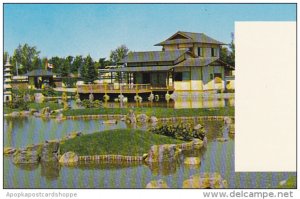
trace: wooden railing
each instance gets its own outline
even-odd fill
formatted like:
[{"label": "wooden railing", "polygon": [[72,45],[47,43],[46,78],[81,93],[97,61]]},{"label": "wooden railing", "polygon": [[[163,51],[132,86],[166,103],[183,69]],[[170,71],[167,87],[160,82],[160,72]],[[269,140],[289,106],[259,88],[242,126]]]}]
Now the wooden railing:
[{"label": "wooden railing", "polygon": [[150,84],[90,84],[88,85],[78,85],[77,88],[78,93],[138,93],[149,92],[151,91],[151,87]]}]

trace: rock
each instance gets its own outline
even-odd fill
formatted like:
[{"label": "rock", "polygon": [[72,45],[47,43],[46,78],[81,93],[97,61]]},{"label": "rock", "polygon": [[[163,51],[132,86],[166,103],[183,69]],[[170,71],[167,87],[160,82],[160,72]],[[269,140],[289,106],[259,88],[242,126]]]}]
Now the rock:
[{"label": "rock", "polygon": [[138,116],[137,114],[136,120],[137,118],[137,122],[144,123],[148,122],[149,118],[146,114],[139,114]]},{"label": "rock", "polygon": [[151,116],[149,121],[152,123],[157,123],[158,121],[158,120],[155,116]]},{"label": "rock", "polygon": [[159,162],[172,161],[176,160],[180,152],[179,151],[175,144],[166,144],[162,145],[152,145],[148,153],[148,157],[144,160],[147,162]]},{"label": "rock", "polygon": [[146,186],[146,188],[169,188],[166,182],[160,179],[161,180],[153,181],[149,182]]},{"label": "rock", "polygon": [[29,111],[21,111],[20,114],[22,116],[29,116],[31,112]]},{"label": "rock", "polygon": [[16,152],[16,149],[11,147],[4,147],[3,153],[5,154],[3,155],[8,155],[12,154]]},{"label": "rock", "polygon": [[287,180],[283,180],[279,182],[279,185],[282,186],[286,184],[287,182]]},{"label": "rock", "polygon": [[34,112],[33,115],[36,117],[41,117],[42,115],[42,114],[38,112]]},{"label": "rock", "polygon": [[136,123],[137,122],[136,117],[133,111],[134,110],[130,110],[128,114],[126,116],[126,122],[131,123]]},{"label": "rock", "polygon": [[224,123],[227,124],[231,124],[232,123],[232,119],[229,117],[224,117]]},{"label": "rock", "polygon": [[193,148],[196,149],[201,149],[204,145],[204,141],[203,141],[199,139],[193,139],[192,143],[193,141]]},{"label": "rock", "polygon": [[56,120],[62,120],[63,119],[63,115],[64,114],[60,113],[56,116]]},{"label": "rock", "polygon": [[46,162],[51,162],[58,161],[58,156],[59,142],[56,140],[52,140],[54,141],[46,141],[43,146],[41,154],[41,161]]},{"label": "rock", "polygon": [[194,126],[194,130],[198,130],[204,127],[200,124],[198,124]]},{"label": "rock", "polygon": [[31,108],[30,110],[29,108],[30,113],[32,113],[32,114],[36,112],[38,112],[38,110],[36,109]]},{"label": "rock", "polygon": [[59,162],[59,163],[67,165],[72,165],[77,164],[77,163],[79,160],[79,158],[77,154],[73,152],[68,152],[64,154],[60,157]]},{"label": "rock", "polygon": [[103,123],[101,124],[117,124],[117,120],[105,120],[101,122]]},{"label": "rock", "polygon": [[144,154],[143,155],[143,160],[145,160],[148,156],[148,154],[146,153]]},{"label": "rock", "polygon": [[11,113],[10,116],[13,117],[19,117],[20,116],[20,112],[15,111]]},{"label": "rock", "polygon": [[43,144],[31,144],[33,145],[29,145],[24,149],[18,150],[14,153],[13,158],[13,163],[18,164],[34,164],[39,163],[41,155]]},{"label": "rock", "polygon": [[39,103],[43,102],[45,98],[43,94],[41,93],[35,93],[34,96],[35,102]]},{"label": "rock", "polygon": [[200,163],[200,158],[198,157],[186,157],[184,160],[184,164],[191,165],[199,165]]},{"label": "rock", "polygon": [[82,133],[82,132],[72,132],[70,133],[61,140],[75,139],[74,138],[84,135]]},{"label": "rock", "polygon": [[216,138],[216,141],[220,142],[224,142],[228,141],[228,138]]},{"label": "rock", "polygon": [[220,174],[216,173],[200,173],[202,174],[197,174],[192,176],[188,179],[183,182],[183,187],[181,188],[200,188],[207,189],[224,188],[228,188],[227,181],[222,178]]}]

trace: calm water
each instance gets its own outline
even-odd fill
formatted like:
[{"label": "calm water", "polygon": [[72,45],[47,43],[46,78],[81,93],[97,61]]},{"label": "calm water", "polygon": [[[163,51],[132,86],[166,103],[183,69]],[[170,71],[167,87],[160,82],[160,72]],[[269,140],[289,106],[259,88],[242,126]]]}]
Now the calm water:
[{"label": "calm water", "polygon": [[[146,184],[152,180],[159,179],[164,179],[171,188],[180,188],[184,180],[194,174],[201,172],[219,172],[227,181],[230,188],[267,188],[276,187],[281,180],[284,180],[291,176],[297,175],[294,173],[238,173],[234,172],[234,137],[228,135],[228,130],[223,127],[223,122],[202,122],[208,133],[208,146],[206,150],[190,153],[183,153],[179,162],[175,164],[152,165],[136,164],[110,164],[106,163],[90,164],[81,164],[75,167],[67,167],[50,164],[45,165],[41,164],[37,165],[14,165],[9,157],[4,157],[4,187],[7,188],[145,188]],[[20,119],[4,119],[4,146],[24,147],[28,144],[37,143],[49,139],[59,138],[72,131],[81,131],[84,133],[90,133],[109,129],[124,128],[133,128],[121,122],[116,125],[104,125],[98,120],[70,120],[59,122],[55,120],[45,120],[38,118],[31,117]],[[196,156],[201,157],[201,166],[197,167],[190,167],[183,164],[183,159],[187,156]],[[216,142],[215,137],[229,137],[228,142]],[[137,128],[147,129],[147,126],[138,126]]]},{"label": "calm water", "polygon": [[[195,97],[197,96],[191,97],[177,97],[175,101],[171,100],[168,104],[166,101],[152,102],[152,103],[146,100],[145,99],[142,103],[138,104],[134,102],[129,102],[121,104],[120,102],[111,102],[103,103],[103,106],[107,108],[121,108],[142,107],[157,107],[166,108],[164,107],[171,108],[179,109],[188,108],[210,108],[235,106],[235,102],[234,97],[229,97],[215,96],[211,95],[213,96],[203,97]],[[74,109],[79,109],[84,108],[79,105],[73,100],[69,100],[69,105]]]}]

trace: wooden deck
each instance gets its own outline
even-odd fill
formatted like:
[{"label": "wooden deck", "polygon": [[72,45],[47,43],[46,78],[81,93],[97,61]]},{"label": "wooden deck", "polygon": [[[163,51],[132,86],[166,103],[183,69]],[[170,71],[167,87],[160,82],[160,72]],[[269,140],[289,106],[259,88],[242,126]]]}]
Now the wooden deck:
[{"label": "wooden deck", "polygon": [[124,85],[114,84],[91,84],[89,85],[78,85],[77,88],[78,93],[150,93],[151,91],[150,85],[148,84],[128,84]]},{"label": "wooden deck", "polygon": [[174,90],[173,87],[168,87],[170,88],[164,87],[153,87],[149,84],[122,84],[92,84],[88,85],[78,85],[77,88],[78,93],[86,94],[89,93],[126,93],[130,94],[139,93],[149,93],[153,91],[168,91],[166,90],[172,91]]}]

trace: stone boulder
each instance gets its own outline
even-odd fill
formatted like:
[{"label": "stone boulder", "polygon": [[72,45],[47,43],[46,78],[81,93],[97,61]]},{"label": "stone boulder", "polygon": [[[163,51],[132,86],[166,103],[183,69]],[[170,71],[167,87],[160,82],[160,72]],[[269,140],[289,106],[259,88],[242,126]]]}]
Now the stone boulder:
[{"label": "stone boulder", "polygon": [[9,116],[14,117],[19,117],[20,116],[20,112],[15,111],[9,114],[11,115]]},{"label": "stone boulder", "polygon": [[199,165],[200,163],[201,162],[199,157],[186,157],[184,160],[184,164],[191,165]]},{"label": "stone boulder", "polygon": [[223,119],[225,124],[231,124],[232,123],[232,119],[231,118],[226,116],[227,117],[223,117],[225,118]]},{"label": "stone boulder", "polygon": [[42,114],[38,112],[34,112],[33,115],[36,117],[41,117],[42,115]]},{"label": "stone boulder", "polygon": [[203,141],[199,139],[194,139],[192,140],[193,146],[193,148],[196,149],[201,149],[204,145],[204,141]]},{"label": "stone boulder", "polygon": [[78,155],[76,153],[72,152],[69,152],[65,153],[60,157],[59,162],[60,164],[69,165],[74,165],[78,163],[79,159]]},{"label": "stone boulder", "polygon": [[128,114],[126,116],[126,122],[128,123],[132,123],[132,124],[137,122],[136,116],[135,115],[133,111],[134,110],[130,110]]},{"label": "stone boulder", "polygon": [[143,123],[147,123],[149,119],[149,117],[145,114],[139,114],[138,116],[137,114],[136,120],[137,118],[137,122]]},{"label": "stone boulder", "polygon": [[198,124],[194,126],[194,130],[199,130],[203,128],[204,127],[200,124]]},{"label": "stone boulder", "polygon": [[70,139],[74,139],[75,138],[83,135],[83,133],[81,132],[72,132],[70,133],[64,137],[63,137],[61,141],[65,141]]},{"label": "stone boulder", "polygon": [[44,101],[45,97],[42,93],[35,93],[34,96],[35,102],[40,103]]},{"label": "stone boulder", "polygon": [[31,112],[29,111],[21,111],[20,114],[22,116],[29,116]]},{"label": "stone boulder", "polygon": [[169,188],[166,182],[160,179],[161,180],[153,181],[149,182],[146,186],[146,188]]},{"label": "stone boulder", "polygon": [[183,187],[181,188],[196,188],[209,189],[224,188],[228,188],[227,181],[223,179],[219,173],[200,173],[202,174],[197,174],[192,176],[188,179],[183,182]]},{"label": "stone boulder", "polygon": [[4,147],[4,152],[3,150],[4,155],[10,155],[16,152],[16,149],[11,147]]},{"label": "stone boulder", "polygon": [[39,163],[41,156],[41,154],[43,146],[42,144],[38,144],[34,145],[30,145],[25,148],[26,149],[17,150],[13,155],[13,163],[16,164],[34,164]]},{"label": "stone boulder", "polygon": [[147,162],[159,162],[172,161],[176,160],[180,152],[181,151],[177,148],[175,144],[165,144],[163,145],[155,145],[151,146],[150,150],[149,150],[147,158],[144,160]]},{"label": "stone boulder", "polygon": [[151,116],[149,120],[151,124],[152,123],[157,123],[158,121],[158,120],[155,116]]},{"label": "stone boulder", "polygon": [[57,140],[52,140],[54,141],[46,141],[43,146],[41,154],[41,161],[46,162],[51,162],[58,161],[58,157],[59,143]]}]

